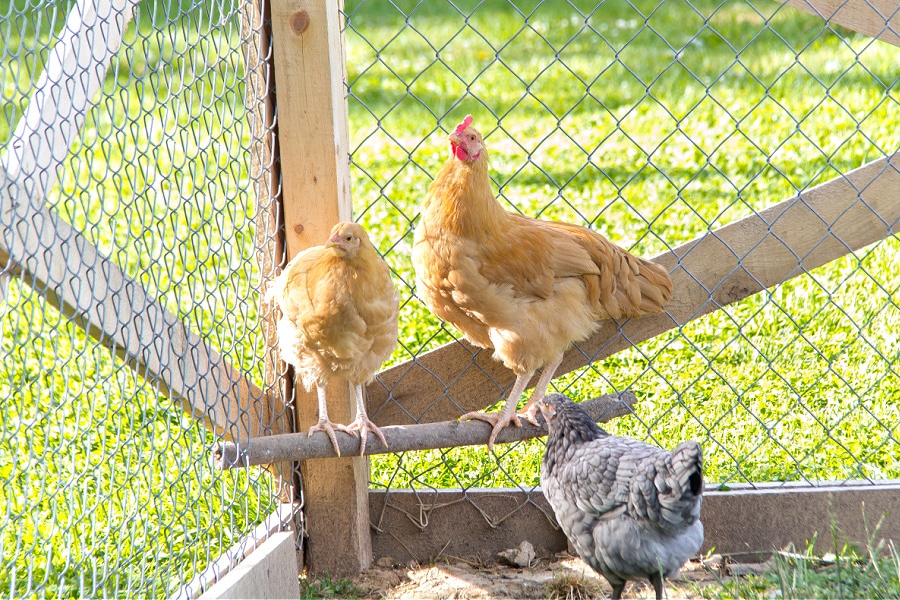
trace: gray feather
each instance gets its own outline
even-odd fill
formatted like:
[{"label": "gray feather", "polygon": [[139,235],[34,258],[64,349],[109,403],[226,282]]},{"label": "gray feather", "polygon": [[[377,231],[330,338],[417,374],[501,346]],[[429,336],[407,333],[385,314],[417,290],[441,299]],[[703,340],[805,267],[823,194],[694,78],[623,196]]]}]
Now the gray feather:
[{"label": "gray feather", "polygon": [[661,595],[661,576],[675,575],[685,561],[698,552],[703,540],[703,528],[700,518],[702,498],[702,453],[698,444],[692,441],[684,442],[670,452],[637,440],[610,435],[595,424],[583,410],[563,395],[553,393],[544,400],[555,415],[550,419],[547,445],[542,465],[541,483],[545,496],[553,509],[562,528],[581,557],[593,568],[609,580],[617,597],[627,580],[648,577],[657,589],[657,596]]}]

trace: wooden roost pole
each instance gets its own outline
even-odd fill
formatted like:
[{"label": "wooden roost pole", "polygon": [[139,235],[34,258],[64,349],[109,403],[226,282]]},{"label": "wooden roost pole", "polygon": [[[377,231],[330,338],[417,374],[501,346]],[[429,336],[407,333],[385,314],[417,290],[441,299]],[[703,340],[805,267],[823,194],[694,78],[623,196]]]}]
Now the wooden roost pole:
[{"label": "wooden roost pole", "polygon": [[[345,94],[346,67],[344,57],[341,22],[342,4],[341,0],[272,0],[272,31],[276,81],[276,119],[281,168],[286,250],[289,259],[308,247],[324,243],[333,225],[338,221],[351,219],[348,127]],[[310,571],[338,575],[351,575],[367,569],[372,561],[368,503],[368,463],[366,458],[355,457],[304,462],[300,465],[307,537],[306,563]],[[329,415],[336,422],[351,422],[353,409],[348,385],[328,384]],[[306,431],[318,418],[315,390],[308,394],[299,383],[295,387],[297,431]]]}]

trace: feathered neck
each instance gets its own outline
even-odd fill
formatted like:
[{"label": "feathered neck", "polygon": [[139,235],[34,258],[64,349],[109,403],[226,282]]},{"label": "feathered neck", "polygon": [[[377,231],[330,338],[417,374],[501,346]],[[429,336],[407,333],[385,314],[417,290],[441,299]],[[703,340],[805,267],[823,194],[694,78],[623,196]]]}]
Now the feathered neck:
[{"label": "feathered neck", "polygon": [[432,219],[437,219],[443,227],[455,234],[476,240],[489,238],[496,235],[497,231],[505,229],[508,216],[493,194],[488,170],[489,161],[487,150],[483,149],[478,159],[470,162],[453,157],[446,162],[431,185],[425,201],[425,209]]},{"label": "feathered neck", "polygon": [[352,257],[341,254],[330,248],[326,250],[326,260],[321,263],[325,270],[334,273],[340,273],[363,286],[369,285],[377,276],[380,272],[380,257],[374,247],[361,246],[356,254]]},{"label": "feathered neck", "polygon": [[607,432],[595,423],[585,411],[570,401],[562,403],[554,403],[556,415],[549,423],[549,430],[544,458],[544,466],[548,472],[552,472],[558,460],[567,454],[569,450],[596,439],[609,436]]}]

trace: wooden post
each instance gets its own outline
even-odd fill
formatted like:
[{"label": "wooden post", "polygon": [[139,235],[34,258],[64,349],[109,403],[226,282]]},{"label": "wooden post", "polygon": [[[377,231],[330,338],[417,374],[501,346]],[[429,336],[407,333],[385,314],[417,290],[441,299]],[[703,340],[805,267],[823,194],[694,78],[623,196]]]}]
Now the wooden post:
[{"label": "wooden post", "polygon": [[[288,259],[307,247],[324,244],[334,223],[351,218],[348,127],[345,94],[346,68],[342,41],[340,0],[272,0],[272,30],[277,86],[277,136],[280,152],[285,233]],[[366,458],[350,457],[301,463],[301,474],[307,536],[307,565],[311,572],[350,575],[366,570],[372,561],[368,503],[368,463]],[[328,384],[329,415],[335,422],[348,423],[354,417],[349,386],[335,381]],[[294,387],[298,431],[305,431],[318,420],[315,391],[307,393],[299,383]]]}]

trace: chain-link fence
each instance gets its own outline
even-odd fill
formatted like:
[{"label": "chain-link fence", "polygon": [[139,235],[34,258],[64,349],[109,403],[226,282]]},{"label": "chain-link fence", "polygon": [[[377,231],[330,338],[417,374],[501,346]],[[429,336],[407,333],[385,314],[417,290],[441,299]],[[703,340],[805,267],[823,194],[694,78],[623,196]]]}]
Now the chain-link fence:
[{"label": "chain-link fence", "polygon": [[251,165],[252,148],[262,146],[259,114],[266,99],[248,84],[260,38],[260,19],[248,19],[240,2],[3,0],[0,4],[3,157],[2,186],[0,401],[0,595],[8,597],[53,596],[168,596],[271,514],[279,502],[279,491],[264,471],[218,473],[209,465],[208,450],[216,437],[199,422],[203,418],[231,435],[242,414],[223,414],[219,401],[242,372],[260,387],[266,346],[258,314],[259,272],[254,235],[256,180],[265,164]]},{"label": "chain-link fence", "polygon": [[[674,329],[556,379],[553,387],[580,399],[630,387],[639,398],[635,416],[614,420],[609,429],[669,446],[686,437],[703,443],[710,482],[874,481],[898,477],[898,277],[893,258],[900,246],[895,235],[859,244],[867,232],[896,229],[896,219],[858,223],[854,207],[869,206],[868,185],[846,175],[866,163],[891,177],[897,170],[885,160],[900,146],[897,47],[766,0],[551,2],[398,2],[368,0],[344,6],[354,217],[365,225],[394,270],[402,296],[401,340],[391,363],[415,362],[460,334],[432,317],[415,294],[410,257],[412,234],[426,187],[448,155],[445,136],[469,112],[490,146],[495,189],[508,208],[532,216],[584,224],[644,257],[665,253],[823,183],[850,182],[842,210],[794,222],[789,231],[769,227],[795,261],[772,287],[710,313],[699,308]],[[253,402],[273,387],[263,369],[272,348],[258,311],[259,280],[278,260],[262,251],[273,228],[259,183],[266,180],[265,84],[252,79],[269,52],[251,2],[0,1],[3,153],[2,342],[0,366],[0,591],[5,595],[169,595],[275,510],[280,492],[261,470],[213,472],[207,454],[214,437],[190,413],[223,430],[247,415],[216,413],[217,401],[241,371],[254,386]],[[458,488],[477,509],[475,488],[517,487],[529,494],[537,483],[542,443],[387,455],[372,460],[371,483],[376,490]],[[56,71],[70,102],[27,118],[62,41],[70,46],[82,68]],[[79,100],[75,91],[92,78],[78,47],[102,63],[102,49],[118,30],[124,31],[108,72],[97,72],[99,91]],[[770,247],[750,240],[743,250],[721,251],[722,262],[749,269],[750,254]],[[451,386],[460,373],[446,373],[439,401],[465,408]],[[885,16],[875,30],[876,38],[897,39]],[[172,347],[181,348],[177,370],[164,360]],[[838,259],[816,268],[805,266],[829,252]],[[86,36],[75,35],[93,13],[100,15]],[[195,380],[177,379],[187,363],[197,371]],[[691,279],[713,301],[722,292]],[[497,380],[491,398],[499,400],[507,384]],[[83,292],[92,297],[91,312],[80,304]],[[180,323],[197,336],[173,334]],[[416,421],[427,417],[398,406]],[[481,512],[493,524],[505,517]]]},{"label": "chain-link fence", "polygon": [[[766,0],[608,0],[604,2],[464,1],[445,2],[349,2],[345,6],[351,147],[356,217],[371,230],[402,283],[401,342],[395,362],[416,361],[426,352],[461,338],[459,331],[432,318],[416,294],[410,256],[413,233],[426,188],[450,153],[445,136],[470,112],[488,144],[494,188],[507,209],[531,216],[587,225],[639,255],[654,257],[824,183],[840,181],[852,170],[881,159],[874,172],[891,178],[897,169],[884,161],[900,147],[897,48],[796,9]],[[691,313],[671,331],[555,380],[554,388],[581,400],[630,387],[637,395],[636,415],[612,422],[609,429],[671,447],[686,437],[702,442],[710,483],[778,481],[826,482],[873,481],[898,477],[898,277],[892,265],[900,245],[895,235],[859,244],[838,225],[857,207],[867,206],[867,184],[854,182],[836,213],[795,220],[787,232],[768,222],[791,255],[784,261],[780,284],[695,320]],[[409,517],[424,528],[438,488],[461,488],[493,526],[506,516],[485,513],[472,491],[485,487],[517,487],[529,495],[538,482],[542,444],[538,441],[497,447],[496,454],[469,447],[373,458],[372,485],[382,490],[420,489],[424,511]],[[749,255],[773,250],[750,241],[746,248],[724,248],[704,258],[709,271],[736,260],[723,279],[749,268]],[[897,41],[888,15],[862,16],[868,4],[845,5],[884,39]],[[446,401],[467,412],[453,386],[458,373],[437,374],[432,370],[424,379],[441,377]],[[837,239],[834,261],[812,270],[809,258]],[[496,383],[492,399],[499,401],[510,380]],[[876,219],[879,228],[896,230],[896,210],[888,222]],[[709,300],[723,290],[701,287]],[[400,406],[400,412],[416,420],[419,414]],[[900,203],[894,190],[885,202]]]}]

